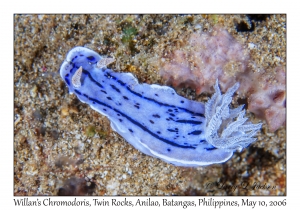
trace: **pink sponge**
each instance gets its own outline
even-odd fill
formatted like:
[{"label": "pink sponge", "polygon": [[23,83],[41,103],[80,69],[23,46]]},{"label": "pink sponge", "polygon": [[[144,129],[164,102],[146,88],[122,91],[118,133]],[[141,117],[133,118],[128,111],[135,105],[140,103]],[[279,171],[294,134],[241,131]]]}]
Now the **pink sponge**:
[{"label": "pink sponge", "polygon": [[211,32],[193,33],[185,45],[182,50],[176,50],[170,57],[170,61],[163,64],[163,65],[160,71],[161,76],[170,84],[176,87],[181,86],[190,87],[195,89],[197,94],[204,92],[213,92],[212,88],[217,78],[219,78],[219,82],[222,90],[225,91],[236,83],[235,75],[246,71],[249,58],[249,56],[244,49],[244,47],[240,44],[225,30],[219,27],[214,27]]},{"label": "pink sponge", "polygon": [[248,97],[248,101],[249,105],[248,109],[257,116],[266,120],[271,131],[276,130],[285,123],[286,102],[285,89],[285,68],[280,66],[275,68],[272,72],[272,74],[268,74],[263,70],[254,73],[248,66],[250,57],[243,45],[238,42],[225,30],[217,26],[210,32],[193,33],[187,41],[182,44],[182,49],[176,50],[165,58],[166,62],[163,63],[160,72],[161,76],[166,80],[166,83],[175,87],[189,87],[195,89],[197,94],[204,92],[213,93],[212,88],[217,78],[219,81],[221,90],[225,92],[229,87],[233,86],[236,82],[240,82],[239,95],[243,97]]},{"label": "pink sponge", "polygon": [[249,105],[248,109],[252,112],[258,117],[265,118],[268,124],[270,130],[273,131],[277,130],[280,126],[284,124],[286,120],[286,96],[285,92],[286,88],[286,79],[285,81],[286,76],[284,67],[279,66],[274,69],[274,72],[276,72],[276,76],[275,79],[271,79],[266,74],[256,79],[256,85],[254,84],[255,90],[254,88],[254,93],[249,96],[248,101]]}]

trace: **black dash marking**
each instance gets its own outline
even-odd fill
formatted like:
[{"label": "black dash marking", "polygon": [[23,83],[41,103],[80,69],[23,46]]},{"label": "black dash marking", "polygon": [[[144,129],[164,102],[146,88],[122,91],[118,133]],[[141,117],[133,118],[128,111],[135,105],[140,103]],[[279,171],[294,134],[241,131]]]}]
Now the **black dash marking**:
[{"label": "black dash marking", "polygon": [[201,130],[198,130],[194,131],[190,133],[187,134],[189,135],[199,135],[203,132]]},{"label": "black dash marking", "polygon": [[184,103],[184,101],[182,100],[179,102]]},{"label": "black dash marking", "polygon": [[107,92],[103,90],[100,91],[104,93],[107,94]]},{"label": "black dash marking", "polygon": [[203,123],[200,121],[186,120],[178,120],[175,122],[182,123],[193,124],[198,125]]},{"label": "black dash marking", "polygon": [[124,120],[120,119],[118,120],[121,122]]},{"label": "black dash marking", "polygon": [[80,92],[77,90],[75,90],[75,93],[79,94],[77,95],[82,95],[81,92]]},{"label": "black dash marking", "polygon": [[108,110],[104,109],[102,110],[106,111]]},{"label": "black dash marking", "polygon": [[110,75],[112,79],[117,80],[117,78],[111,75]]},{"label": "black dash marking", "polygon": [[75,56],[72,60],[72,63],[77,57],[79,56]]},{"label": "black dash marking", "polygon": [[153,114],[155,115],[151,115],[156,118],[160,118],[161,117],[157,114]]},{"label": "black dash marking", "polygon": [[95,57],[91,56],[88,56],[87,59],[91,61],[95,60]]},{"label": "black dash marking", "polygon": [[168,148],[167,151],[170,152],[172,150]]},{"label": "black dash marking", "polygon": [[117,116],[120,116],[120,114],[117,114]]},{"label": "black dash marking", "polygon": [[75,64],[71,62],[72,64],[72,70],[71,68],[70,73],[72,73],[74,71],[79,70],[77,69],[81,67],[76,66]]},{"label": "black dash marking", "polygon": [[117,80],[117,78],[106,72],[106,74],[104,76],[110,79],[111,78],[115,80]]},{"label": "black dash marking", "polygon": [[112,98],[111,97],[107,97],[108,100],[112,100]]},{"label": "black dash marking", "polygon": [[90,61],[94,61],[95,59],[96,58],[92,56],[88,56],[87,59]]},{"label": "black dash marking", "polygon": [[111,75],[110,75],[106,73],[107,74],[104,74],[105,77],[109,79],[111,78]]},{"label": "black dash marking", "polygon": [[133,106],[136,107],[138,110],[140,108],[139,105],[138,106],[137,104]]},{"label": "black dash marking", "polygon": [[120,80],[116,81],[123,86],[127,85],[125,84],[127,83],[125,83]]},{"label": "black dash marking", "polygon": [[66,83],[70,86],[70,82],[68,78],[65,78]]},{"label": "black dash marking", "polygon": [[91,81],[95,83],[95,84],[101,88],[104,88],[101,84],[94,79],[88,71],[83,69],[82,73],[85,74],[87,74]]},{"label": "black dash marking", "polygon": [[171,113],[169,114],[174,117],[175,117],[175,114]]},{"label": "black dash marking", "polygon": [[204,148],[207,150],[209,150],[207,151],[218,149],[214,147],[210,148]]},{"label": "black dash marking", "polygon": [[158,96],[158,94],[155,94],[155,96]]},{"label": "black dash marking", "polygon": [[129,100],[129,98],[125,96],[122,97],[126,100]]},{"label": "black dash marking", "polygon": [[132,133],[133,133],[133,130],[131,129],[127,129]]},{"label": "black dash marking", "polygon": [[173,132],[177,132],[177,130],[169,129],[167,129],[168,131]]},{"label": "black dash marking", "polygon": [[148,120],[153,124],[155,123],[151,120]]},{"label": "black dash marking", "polygon": [[86,94],[84,94],[82,95],[89,99],[88,95]]},{"label": "black dash marking", "polygon": [[120,90],[116,87],[114,85],[110,84],[111,87],[115,90],[120,93]]},{"label": "black dash marking", "polygon": [[168,109],[169,112],[173,112],[173,110],[172,109]]},{"label": "black dash marking", "polygon": [[165,119],[168,121],[170,121],[170,119],[168,118]]},{"label": "black dash marking", "polygon": [[156,132],[159,134],[161,134],[161,132],[159,131]]},{"label": "black dash marking", "polygon": [[205,142],[205,140],[200,140],[199,143],[201,143]]}]

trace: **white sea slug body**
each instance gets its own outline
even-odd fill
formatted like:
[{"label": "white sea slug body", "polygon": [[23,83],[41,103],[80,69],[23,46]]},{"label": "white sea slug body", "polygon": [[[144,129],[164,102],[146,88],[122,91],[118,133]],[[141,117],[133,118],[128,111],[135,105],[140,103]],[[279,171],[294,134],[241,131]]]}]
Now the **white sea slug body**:
[{"label": "white sea slug body", "polygon": [[96,111],[108,117],[111,122],[111,127],[137,149],[144,153],[161,159],[169,163],[179,166],[193,167],[225,162],[232,156],[235,150],[240,150],[256,140],[253,136],[261,128],[261,124],[252,124],[244,117],[245,111],[240,107],[233,109],[229,108],[232,98],[232,94],[238,89],[238,83],[222,95],[216,82],[215,88],[216,92],[206,104],[189,100],[176,94],[172,88],[166,86],[139,84],[136,78],[130,73],[118,73],[104,67],[101,63],[106,63],[100,55],[89,49],[82,47],[75,47],[68,54],[60,69],[60,74],[69,88],[70,93],[75,93],[80,101],[88,104]]}]

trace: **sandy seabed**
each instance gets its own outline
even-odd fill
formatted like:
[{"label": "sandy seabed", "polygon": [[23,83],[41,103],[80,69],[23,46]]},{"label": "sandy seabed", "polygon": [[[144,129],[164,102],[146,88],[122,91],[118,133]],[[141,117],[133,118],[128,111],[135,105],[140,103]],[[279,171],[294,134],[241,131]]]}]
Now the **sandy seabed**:
[{"label": "sandy seabed", "polygon": [[[14,134],[14,195],[21,195],[286,195],[286,127],[282,127],[275,132],[270,132],[265,122],[256,142],[241,152],[236,152],[227,163],[195,168],[176,167],[155,158],[142,154],[111,129],[109,120],[78,100],[75,95],[68,94],[68,89],[60,77],[58,70],[68,51],[76,46],[85,46],[107,56],[115,57],[116,61],[109,67],[120,72],[132,72],[141,83],[165,85],[159,74],[161,58],[179,46],[181,41],[180,37],[202,30],[209,30],[217,24],[225,28],[235,39],[249,47],[249,51],[258,68],[263,68],[271,71],[275,66],[286,66],[286,15],[270,15],[262,20],[253,19],[254,29],[243,32],[237,31],[237,26],[251,29],[251,23],[247,15],[14,15],[14,115],[15,119]],[[201,100],[207,96],[203,95],[197,96],[192,88],[177,89],[178,94],[192,100]],[[260,122],[253,114],[247,113],[253,122]],[[268,45],[270,39],[274,42]]]}]

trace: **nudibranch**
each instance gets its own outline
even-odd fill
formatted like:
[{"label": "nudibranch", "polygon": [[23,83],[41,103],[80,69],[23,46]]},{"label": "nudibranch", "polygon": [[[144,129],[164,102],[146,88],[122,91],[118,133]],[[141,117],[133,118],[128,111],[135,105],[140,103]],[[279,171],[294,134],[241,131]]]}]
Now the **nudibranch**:
[{"label": "nudibranch", "polygon": [[114,60],[110,58],[102,58],[98,53],[83,47],[76,47],[69,51],[65,60],[60,67],[60,74],[67,85],[71,94],[75,93],[79,100],[88,104],[91,108],[104,115],[110,120],[112,129],[119,134],[138,150],[146,154],[178,166],[193,167],[225,162],[232,156],[235,150],[241,150],[256,140],[255,135],[260,128],[262,124],[252,124],[245,116],[245,111],[242,105],[236,108],[230,108],[232,96],[239,86],[238,82],[223,95],[220,90],[217,81],[214,87],[216,91],[207,103],[192,101],[180,96],[170,87],[153,84],[139,84],[136,78],[130,73],[117,73],[105,67]]}]

